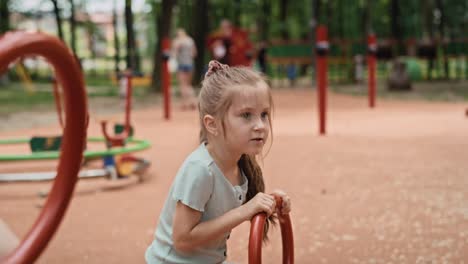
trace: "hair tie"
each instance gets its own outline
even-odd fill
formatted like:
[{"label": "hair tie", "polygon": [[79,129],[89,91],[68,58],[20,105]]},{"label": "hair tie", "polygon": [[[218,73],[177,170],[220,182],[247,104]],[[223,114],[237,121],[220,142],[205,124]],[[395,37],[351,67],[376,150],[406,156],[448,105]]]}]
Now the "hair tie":
[{"label": "hair tie", "polygon": [[216,72],[220,70],[228,69],[229,67],[229,66],[225,64],[221,64],[221,63],[215,60],[211,60],[209,63],[208,68],[208,70],[205,75],[205,78],[208,77]]}]

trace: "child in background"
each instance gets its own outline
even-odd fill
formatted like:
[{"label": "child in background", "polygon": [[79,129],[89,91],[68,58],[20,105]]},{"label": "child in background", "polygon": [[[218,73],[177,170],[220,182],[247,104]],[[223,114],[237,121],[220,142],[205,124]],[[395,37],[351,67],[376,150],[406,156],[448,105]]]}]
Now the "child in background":
[{"label": "child in background", "polygon": [[[145,256],[147,263],[221,263],[226,260],[227,252],[226,242],[232,229],[260,212],[265,212],[269,217],[265,231],[265,237],[274,215],[279,217],[290,212],[291,207],[289,197],[280,190],[274,191],[272,195],[264,193],[265,187],[262,172],[256,160],[261,153],[271,130],[272,97],[269,87],[261,75],[250,68],[240,67],[230,67],[211,60],[199,96],[199,108],[201,129],[199,147],[187,157],[177,174],[161,212],[154,240],[147,250]],[[281,212],[277,212],[274,195],[280,196],[283,202]]]},{"label": "child in background", "polygon": [[177,74],[178,82],[182,100],[182,109],[185,110],[189,109],[191,110],[195,110],[197,105],[195,93],[194,89],[192,85],[192,77],[194,66],[194,59],[197,54],[196,46],[192,38],[188,35],[184,29],[177,29],[176,37],[173,42],[173,52],[178,63]]}]

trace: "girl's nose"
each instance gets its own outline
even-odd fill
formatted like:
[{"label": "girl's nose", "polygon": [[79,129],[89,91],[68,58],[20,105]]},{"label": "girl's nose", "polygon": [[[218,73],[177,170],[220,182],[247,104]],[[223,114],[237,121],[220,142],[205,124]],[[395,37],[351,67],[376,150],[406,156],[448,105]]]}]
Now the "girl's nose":
[{"label": "girl's nose", "polygon": [[265,129],[265,124],[264,120],[261,119],[263,118],[257,118],[254,125],[254,130],[261,130]]}]

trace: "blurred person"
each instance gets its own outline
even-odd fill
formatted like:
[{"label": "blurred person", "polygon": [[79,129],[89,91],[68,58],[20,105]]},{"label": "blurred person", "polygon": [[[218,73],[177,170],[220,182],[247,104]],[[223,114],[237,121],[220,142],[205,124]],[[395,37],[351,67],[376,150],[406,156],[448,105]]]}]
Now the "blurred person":
[{"label": "blurred person", "polygon": [[248,38],[248,33],[242,29],[234,27],[229,20],[223,19],[221,22],[218,30],[209,36],[208,41],[208,47],[211,52],[213,58],[221,63],[231,66],[251,66],[254,53],[253,45],[251,43]]},{"label": "blurred person", "polygon": [[178,28],[175,39],[173,41],[173,53],[175,57],[177,64],[177,77],[182,100],[182,109],[189,109],[193,110],[196,109],[197,102],[194,89],[192,85],[192,78],[194,66],[194,59],[197,54],[197,50],[194,42],[192,38],[188,35],[184,29]]}]

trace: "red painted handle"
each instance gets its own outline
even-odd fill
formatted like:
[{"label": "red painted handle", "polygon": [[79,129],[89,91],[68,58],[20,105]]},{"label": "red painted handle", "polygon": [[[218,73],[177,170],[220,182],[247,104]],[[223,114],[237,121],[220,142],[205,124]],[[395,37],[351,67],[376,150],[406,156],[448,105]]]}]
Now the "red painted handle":
[{"label": "red painted handle", "polygon": [[129,124],[125,124],[123,132],[117,135],[112,136],[111,137],[107,131],[107,121],[101,121],[101,129],[106,140],[106,142],[109,146],[107,147],[120,147],[125,145],[126,140],[129,136],[130,132],[130,128]]},{"label": "red painted handle", "polygon": [[[262,260],[261,256],[263,237],[263,232],[266,220],[266,213],[260,213],[255,215],[251,221],[251,225],[249,241],[249,251],[248,256],[249,260],[248,264],[261,264]],[[289,214],[286,215],[282,215],[280,219],[280,224],[282,240],[283,250],[283,264],[294,264],[294,243],[292,227],[291,220]],[[275,197],[277,206],[281,209],[282,201],[281,197]]]},{"label": "red painted handle", "polygon": [[57,174],[50,194],[45,205],[35,223],[17,248],[4,259],[0,259],[0,263],[33,263],[40,255],[58,228],[71,199],[82,159],[82,153],[86,140],[87,104],[83,77],[81,71],[69,49],[57,38],[38,33],[10,32],[0,37],[0,70],[16,59],[25,56],[33,56],[38,55],[46,58],[53,67],[64,92],[65,126],[63,131],[63,140]]}]

